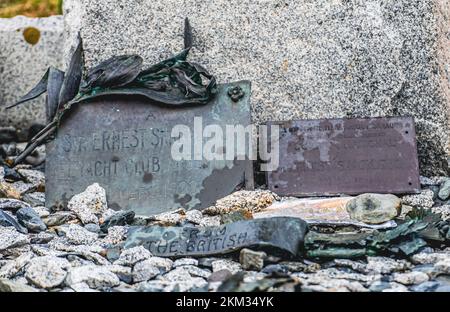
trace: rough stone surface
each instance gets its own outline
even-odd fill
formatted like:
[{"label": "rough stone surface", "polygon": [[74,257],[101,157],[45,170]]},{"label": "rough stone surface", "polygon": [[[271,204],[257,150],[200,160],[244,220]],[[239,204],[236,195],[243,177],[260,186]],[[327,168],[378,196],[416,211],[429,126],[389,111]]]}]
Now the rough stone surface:
[{"label": "rough stone surface", "polygon": [[435,268],[440,272],[444,274],[450,274],[450,259],[445,259],[440,261],[435,264]]},{"label": "rough stone surface", "polygon": [[135,247],[123,250],[119,258],[114,264],[128,266],[132,266],[138,262],[145,260],[151,257],[152,256],[150,252],[145,248],[142,246],[139,246]]},{"label": "rough stone surface", "polygon": [[370,224],[378,224],[386,222],[393,219],[399,215],[401,211],[401,201],[397,196],[389,194],[362,194],[350,200],[346,205],[346,209],[352,219]]},{"label": "rough stone surface", "polygon": [[393,276],[393,280],[404,285],[411,285],[420,284],[425,282],[429,280],[429,278],[427,274],[422,272],[411,272],[407,273],[394,273]]},{"label": "rough stone surface", "polygon": [[60,211],[50,215],[47,217],[43,219],[44,223],[49,227],[62,225],[63,224],[67,222],[76,218],[76,216],[71,212],[64,211]]},{"label": "rough stone surface", "polygon": [[108,234],[104,237],[103,241],[109,244],[110,244],[114,245],[119,243],[126,239],[126,235],[128,230],[126,227],[122,226],[115,226],[108,228]]},{"label": "rough stone surface", "polygon": [[68,274],[66,280],[67,285],[73,288],[80,284],[86,283],[90,288],[95,289],[99,289],[112,287],[120,285],[120,279],[106,267],[103,266],[89,265],[86,266],[77,267],[71,269]]},{"label": "rough stone surface", "polygon": [[105,190],[97,183],[95,183],[87,187],[85,191],[72,197],[68,204],[68,209],[74,212],[77,216],[84,224],[93,223],[99,224],[98,217],[102,215],[107,209],[106,194]]},{"label": "rough stone surface", "polygon": [[235,261],[223,259],[224,260],[217,260],[212,262],[212,271],[215,272],[225,269],[229,271],[233,274],[234,274],[242,270],[240,263],[235,262]]},{"label": "rough stone surface", "polygon": [[147,262],[150,260],[144,260],[134,265],[133,272],[133,279],[134,283],[147,281],[155,277],[161,273],[159,269],[150,262]]},{"label": "rough stone surface", "polygon": [[93,233],[82,227],[78,225],[74,224],[70,224],[65,231],[65,235],[67,239],[71,244],[78,245],[88,245],[94,243],[98,237],[97,233]]},{"label": "rough stone surface", "polygon": [[69,263],[66,259],[50,256],[44,257],[38,257],[31,260],[26,270],[25,276],[29,282],[38,287],[48,289],[54,288],[62,284],[66,278],[67,272],[64,270],[70,267]]},{"label": "rough stone surface", "polygon": [[[6,111],[3,106],[13,103],[30,90],[41,78],[50,65],[61,69],[63,58],[63,16],[56,16],[44,18],[30,18],[19,16],[10,19],[0,18],[0,41],[2,45],[0,52],[0,103],[0,126],[8,126],[13,125],[20,129],[27,128],[34,123],[45,123],[45,96],[42,96],[28,104]],[[34,45],[27,42],[23,31],[29,27],[35,27],[40,33],[40,40]]]},{"label": "rough stone surface", "polygon": [[208,286],[208,283],[202,278],[189,278],[189,279],[181,281],[157,280],[153,280],[142,284],[138,286],[138,291],[143,292],[178,292],[195,291],[200,289],[204,291],[204,288]]},{"label": "rough stone surface", "polygon": [[43,192],[35,192],[31,193],[28,193],[23,196],[23,200],[33,206],[33,207],[38,206],[45,206],[45,193]]},{"label": "rough stone surface", "polygon": [[66,24],[67,52],[73,45],[71,40],[80,29],[84,43],[87,66],[90,67],[113,55],[138,53],[143,56],[146,65],[155,63],[182,49],[182,27],[184,18],[189,17],[194,30],[193,60],[199,61],[216,74],[220,82],[244,79],[252,80],[253,117],[256,121],[355,116],[412,115],[416,120],[422,173],[439,173],[448,170],[447,157],[449,143],[447,112],[450,95],[449,79],[450,41],[448,34],[450,5],[444,0],[356,1],[313,1],[236,1],[185,0],[181,6],[178,1],[102,0],[67,0],[64,5],[68,14]]},{"label": "rough stone surface", "polygon": [[228,214],[233,211],[258,212],[271,205],[278,197],[277,195],[269,191],[263,190],[256,190],[254,191],[241,191],[235,192],[230,195],[218,200],[214,206],[205,209],[204,212],[208,214],[215,215],[221,215]]},{"label": "rough stone surface", "polygon": [[0,292],[38,292],[38,290],[25,284],[18,282],[6,279],[0,279]]},{"label": "rough stone surface", "polygon": [[171,260],[167,258],[157,257],[152,257],[144,261],[146,265],[151,266],[158,268],[161,274],[163,274],[171,270],[174,265],[174,262]]},{"label": "rough stone surface", "polygon": [[446,261],[450,261],[450,253],[446,252],[438,252],[428,253],[423,252],[415,254],[411,257],[411,261],[416,264],[433,264],[437,262]]},{"label": "rough stone surface", "polygon": [[0,198],[0,209],[3,210],[7,210],[16,211],[22,208],[29,208],[30,206],[29,204],[23,201],[15,199],[9,198]]},{"label": "rough stone surface", "polygon": [[367,267],[366,265],[367,270],[371,271],[375,273],[384,274],[389,274],[393,272],[401,272],[411,268],[412,264],[405,260],[397,260],[385,257],[367,257]]},{"label": "rough stone surface", "polygon": [[25,181],[32,184],[37,188],[45,188],[45,178],[44,173],[38,170],[24,169],[17,169],[18,173],[23,177]]},{"label": "rough stone surface", "polygon": [[41,219],[37,211],[30,207],[26,207],[18,210],[16,215],[19,223],[23,226],[27,228],[30,232],[38,233],[39,232],[45,231],[47,228],[45,224]]},{"label": "rough stone surface", "polygon": [[264,265],[264,260],[267,256],[268,255],[264,252],[259,252],[244,248],[240,252],[240,262],[242,266],[242,268],[246,270],[250,270],[253,269],[258,271],[262,269]]},{"label": "rough stone surface", "polygon": [[178,259],[173,262],[173,266],[174,268],[187,265],[192,265],[197,266],[199,262],[198,261],[197,259],[191,258],[182,258]]},{"label": "rough stone surface", "polygon": [[434,199],[433,201],[434,193],[432,190],[428,189],[423,189],[420,194],[410,195],[403,196],[401,199],[403,204],[406,205],[419,208],[431,208],[434,204]]},{"label": "rough stone surface", "polygon": [[439,207],[433,207],[432,210],[435,213],[441,214],[441,218],[444,220],[446,220],[450,219],[450,205],[446,204],[448,205],[437,206]]},{"label": "rough stone surface", "polygon": [[19,247],[29,243],[29,238],[25,235],[18,232],[13,228],[11,227],[6,227],[0,226],[0,251],[6,250],[6,249],[10,248]]}]

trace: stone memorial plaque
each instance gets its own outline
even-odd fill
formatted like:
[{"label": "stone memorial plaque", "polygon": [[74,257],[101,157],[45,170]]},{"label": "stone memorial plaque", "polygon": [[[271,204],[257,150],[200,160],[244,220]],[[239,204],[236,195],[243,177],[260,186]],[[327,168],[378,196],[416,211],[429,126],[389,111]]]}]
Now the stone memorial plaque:
[{"label": "stone memorial plaque", "polygon": [[[248,189],[253,186],[252,164],[250,160],[224,157],[226,153],[225,145],[212,147],[221,157],[207,161],[201,151],[210,139],[203,133],[210,124],[222,129],[224,138],[220,142],[225,142],[226,126],[249,125],[251,121],[250,112],[250,82],[244,81],[217,86],[217,93],[212,102],[204,106],[172,107],[157,105],[144,98],[127,96],[102,98],[94,101],[79,104],[61,125],[55,140],[47,144],[46,179],[46,207],[64,204],[74,195],[83,191],[91,184],[97,182],[106,189],[108,204],[111,209],[133,210],[139,215],[152,215],[182,207],[186,209],[201,209],[209,206],[218,199],[229,194],[245,183]],[[175,160],[170,152],[174,143],[187,143],[177,150],[184,152],[184,160]],[[178,125],[184,131],[172,136],[172,128]],[[239,98],[229,91],[235,87],[239,87]]]},{"label": "stone memorial plaque", "polygon": [[205,227],[201,228],[191,227],[162,227],[158,226],[138,227],[131,227],[124,248],[131,248],[137,246],[143,246],[156,256],[174,257],[193,256],[202,256],[231,253],[244,247],[261,248],[276,253],[288,253],[295,257],[301,250],[308,227],[306,222],[298,218],[280,217],[240,221],[216,227]]},{"label": "stone memorial plaque", "polygon": [[345,194],[357,194],[369,192],[378,193],[416,193],[420,191],[419,174],[414,119],[409,117],[381,117],[375,118],[305,120],[282,122],[270,122],[270,124],[279,124],[279,137],[280,163],[278,169],[266,173],[268,185],[271,190],[281,195],[302,196]]}]

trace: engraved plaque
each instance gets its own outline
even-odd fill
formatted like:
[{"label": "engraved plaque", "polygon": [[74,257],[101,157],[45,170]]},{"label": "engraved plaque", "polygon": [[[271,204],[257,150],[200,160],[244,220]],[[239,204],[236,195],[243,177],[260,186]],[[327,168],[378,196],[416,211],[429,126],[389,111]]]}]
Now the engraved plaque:
[{"label": "engraved plaque", "polygon": [[296,196],[311,195],[356,194],[369,192],[378,193],[416,193],[420,191],[418,162],[414,122],[413,118],[407,117],[382,117],[374,118],[304,120],[281,122],[269,122],[280,126],[279,131],[280,164],[277,170],[266,173],[269,189],[281,195],[291,195]]},{"label": "engraved plaque", "polygon": [[[224,157],[207,161],[201,151],[209,139],[203,132],[209,124],[221,127],[224,134],[227,125],[249,125],[251,121],[250,114],[250,82],[243,81],[219,86],[215,97],[210,104],[202,106],[178,107],[168,107],[151,103],[145,98],[127,96],[103,98],[95,101],[80,104],[62,123],[55,140],[47,144],[46,179],[46,207],[65,204],[72,196],[85,190],[87,186],[96,182],[106,189],[108,204],[111,209],[133,210],[139,215],[151,215],[182,207],[186,209],[201,209],[209,206],[219,198],[227,195],[245,183],[251,189],[253,181],[251,160],[231,159]],[[174,160],[171,153],[174,142],[187,143],[181,151],[189,151],[191,156],[180,160]],[[241,98],[231,98],[228,91],[237,85],[243,92]],[[179,132],[174,136],[171,131],[177,125],[190,132]],[[216,151],[222,149],[221,153],[225,156],[225,145],[214,147]]]},{"label": "engraved plaque", "polygon": [[272,252],[282,253],[286,252],[295,257],[301,250],[308,227],[306,222],[298,218],[280,217],[240,221],[216,227],[205,227],[201,228],[191,227],[162,227],[158,226],[136,227],[131,227],[124,248],[129,248],[137,246],[143,246],[156,256],[174,257],[191,256],[200,256],[224,254],[236,251],[243,247],[268,249]]}]

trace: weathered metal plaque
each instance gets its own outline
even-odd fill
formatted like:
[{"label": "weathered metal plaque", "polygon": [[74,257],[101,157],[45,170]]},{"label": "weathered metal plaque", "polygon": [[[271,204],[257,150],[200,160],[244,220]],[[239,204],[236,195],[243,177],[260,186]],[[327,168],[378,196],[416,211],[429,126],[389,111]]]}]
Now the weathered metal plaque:
[{"label": "weathered metal plaque", "polygon": [[279,140],[280,162],[278,169],[267,173],[267,180],[269,188],[280,195],[291,195],[296,196],[311,195],[356,194],[369,192],[380,193],[416,193],[420,191],[419,174],[414,121],[412,117],[381,117],[372,118],[305,120],[282,122],[270,122],[270,124],[279,124]]},{"label": "weathered metal plaque", "polygon": [[[252,187],[252,165],[250,160],[229,159],[226,155],[225,145],[211,147],[222,156],[209,161],[203,153],[210,138],[205,133],[210,124],[223,130],[223,145],[227,125],[249,125],[251,121],[250,112],[250,82],[243,81],[219,86],[217,94],[212,102],[204,106],[197,106],[172,108],[151,103],[146,99],[128,96],[105,98],[91,102],[79,104],[62,124],[55,140],[47,144],[46,179],[46,203],[48,207],[64,204],[74,195],[83,191],[91,184],[96,182],[106,189],[108,204],[111,209],[133,210],[139,215],[151,215],[183,207],[187,209],[201,209],[209,206],[218,199],[229,194],[246,181],[247,187]],[[174,143],[187,143],[178,151],[185,152],[182,160],[174,159],[171,152]],[[241,87],[240,97],[233,98],[230,88]],[[181,126],[181,132],[172,133],[174,126]]]},{"label": "weathered metal plaque", "polygon": [[201,256],[230,253],[244,247],[260,248],[277,253],[286,252],[294,256],[298,254],[302,247],[304,238],[308,228],[307,223],[299,218],[279,217],[274,218],[240,221],[217,227],[205,227],[201,228],[191,227],[165,227],[155,226],[130,228],[124,248],[129,248],[137,246],[145,246],[153,255],[170,257],[187,256]]}]

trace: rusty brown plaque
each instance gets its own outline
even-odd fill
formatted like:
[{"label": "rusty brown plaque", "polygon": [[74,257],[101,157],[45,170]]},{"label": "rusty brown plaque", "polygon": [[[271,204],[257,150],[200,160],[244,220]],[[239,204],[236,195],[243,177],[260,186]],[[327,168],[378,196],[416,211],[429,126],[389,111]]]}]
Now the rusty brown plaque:
[{"label": "rusty brown plaque", "polygon": [[[98,183],[105,188],[109,207],[116,210],[122,209],[135,211],[138,215],[151,215],[180,208],[191,209],[201,209],[212,205],[217,199],[227,195],[246,184],[247,188],[252,188],[252,165],[249,159],[220,159],[208,160],[196,154],[198,146],[204,146],[209,139],[203,135],[208,125],[220,126],[224,133],[227,125],[250,125],[250,82],[243,81],[234,83],[220,85],[213,101],[207,105],[175,108],[150,103],[147,99],[128,96],[104,98],[79,105],[62,123],[55,140],[47,144],[46,177],[46,207],[65,205],[72,196],[83,191],[92,183]],[[181,125],[185,131],[190,132],[186,136],[187,148],[193,157],[189,159],[174,159],[171,153],[172,145],[185,135],[172,135],[172,129],[177,125]],[[243,96],[238,99],[232,99],[229,90],[236,87],[240,88]],[[221,153],[226,154],[225,145],[215,147],[224,149]]]},{"label": "rusty brown plaque", "polygon": [[354,195],[368,192],[381,193],[416,193],[420,191],[419,174],[414,121],[412,117],[381,117],[373,118],[303,120],[283,122],[269,122],[269,125],[279,125],[279,167],[275,170],[266,173],[269,189],[281,195],[303,196],[346,194]]}]

